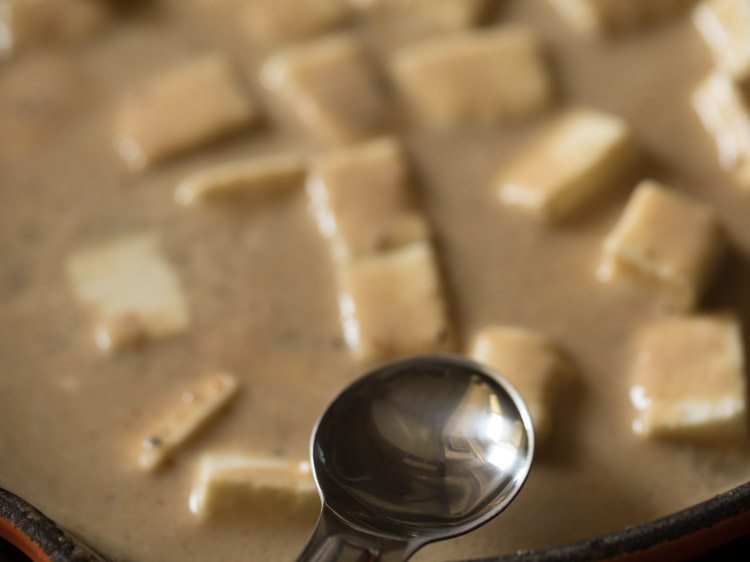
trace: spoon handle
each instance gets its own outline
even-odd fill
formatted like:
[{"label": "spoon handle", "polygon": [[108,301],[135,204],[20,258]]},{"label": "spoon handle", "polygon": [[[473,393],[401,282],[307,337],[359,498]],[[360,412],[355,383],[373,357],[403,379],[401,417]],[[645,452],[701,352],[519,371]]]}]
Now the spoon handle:
[{"label": "spoon handle", "polygon": [[409,559],[418,547],[408,542],[363,532],[352,528],[339,518],[328,506],[324,505],[315,530],[299,558],[297,562],[402,562]]}]

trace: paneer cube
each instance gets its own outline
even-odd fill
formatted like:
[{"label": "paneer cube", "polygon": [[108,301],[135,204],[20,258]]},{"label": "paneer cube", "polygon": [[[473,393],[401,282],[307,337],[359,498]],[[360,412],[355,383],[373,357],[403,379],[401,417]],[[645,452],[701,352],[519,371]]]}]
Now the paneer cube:
[{"label": "paneer cube", "polygon": [[200,202],[230,197],[234,199],[240,197],[254,198],[273,195],[295,186],[303,185],[307,167],[305,157],[290,153],[286,153],[227,162],[203,169],[185,178],[176,188],[174,196],[176,203],[187,206]]},{"label": "paneer cube", "polygon": [[309,464],[303,461],[296,462],[284,459],[235,453],[206,454],[201,461],[197,477],[191,493],[189,502],[190,510],[201,519],[224,516],[251,508],[261,513],[268,509],[276,511],[315,506],[319,505],[318,495]]},{"label": "paneer cube", "polygon": [[221,55],[213,54],[203,56],[166,71],[152,79],[130,93],[122,102],[116,117],[115,134],[115,146],[122,159],[133,169],[140,170],[154,163],[209,142],[249,124],[257,117],[257,108],[235,80],[228,60]]},{"label": "paneer cube", "polygon": [[750,101],[750,97],[745,97],[731,78],[721,73],[714,73],[703,81],[693,94],[693,105],[705,128],[714,138],[717,147],[719,160],[722,166],[731,173],[742,187],[750,190]]},{"label": "paneer cube", "polygon": [[351,350],[358,359],[369,361],[411,353],[444,350],[450,345],[450,333],[446,310],[432,248],[425,242],[418,242],[399,249],[362,258],[354,261],[342,268],[339,303],[345,338]]},{"label": "paneer cube", "polygon": [[442,126],[520,118],[535,114],[548,107],[552,100],[551,78],[545,63],[540,42],[532,31],[520,27],[504,27],[493,30],[460,33],[426,40],[404,48],[395,55],[394,72],[399,86],[415,110],[431,125]]},{"label": "paneer cube", "polygon": [[606,282],[625,274],[631,274],[658,284],[664,290],[666,303],[677,308],[689,308],[695,305],[717,266],[724,251],[725,241],[718,219],[709,206],[674,192],[653,181],[645,180],[638,185],[617,225],[604,241],[604,257],[598,271],[599,280]]},{"label": "paneer cube", "polygon": [[631,400],[638,413],[632,427],[636,433],[654,438],[729,439],[744,436],[747,431],[746,377],[742,342],[739,323],[733,316],[669,317],[648,327],[640,333],[637,342],[637,353],[633,368],[633,385],[631,389]]},{"label": "paneer cube", "polygon": [[470,27],[480,23],[487,10],[489,0],[350,0],[351,4],[360,9],[369,13],[381,13],[407,20],[420,28],[443,30],[454,30]]},{"label": "paneer cube", "polygon": [[750,96],[750,2],[746,0],[705,0],[699,4],[694,11],[693,17],[694,23],[712,52],[719,68],[726,73],[737,83],[743,85],[746,91],[746,95]]},{"label": "paneer cube", "polygon": [[176,453],[192,437],[209,423],[229,402],[238,393],[239,383],[233,375],[225,373],[218,373],[201,380],[182,393],[180,402],[166,411],[165,415],[153,425],[141,442],[138,464],[143,470],[152,471],[158,468]]},{"label": "paneer cube", "polygon": [[241,9],[241,21],[249,36],[254,40],[262,44],[270,45],[307,39],[323,33],[341,25],[349,19],[351,12],[344,0],[249,0]]},{"label": "paneer cube", "polygon": [[318,159],[308,180],[308,192],[311,203],[311,209],[322,234],[330,240],[335,258],[340,262],[364,255],[395,248],[420,240],[428,239],[428,227],[425,220],[415,211],[411,196],[408,166],[399,144],[394,139],[380,139],[352,147],[339,149]]},{"label": "paneer cube", "polygon": [[0,59],[24,48],[44,45],[73,43],[89,38],[101,30],[108,19],[108,11],[104,4],[95,0],[0,0]]},{"label": "paneer cube", "polygon": [[564,218],[602,193],[615,187],[637,160],[637,153],[631,130],[627,123],[622,118],[590,110],[571,111],[562,117],[531,146],[520,157],[509,169],[502,172],[498,182],[500,200],[507,205],[516,206],[544,220],[551,221]]},{"label": "paneer cube", "polygon": [[372,64],[362,44],[350,36],[335,36],[288,48],[268,59],[261,70],[261,80],[268,89],[275,92],[309,131],[320,140],[331,143],[343,143],[372,134],[382,126],[387,114],[387,98],[381,78]]},{"label": "paneer cube", "polygon": [[548,0],[558,12],[574,29],[583,34],[591,36],[600,36],[610,33],[636,29],[677,16],[692,5],[693,0]]},{"label": "paneer cube", "polygon": [[512,327],[487,327],[475,337],[470,354],[471,358],[497,371],[508,379],[517,389],[528,405],[534,423],[536,436],[542,441],[549,436],[552,426],[551,411],[553,407],[554,391],[568,370],[565,359],[552,341],[540,334],[524,329]]},{"label": "paneer cube", "polygon": [[189,322],[188,308],[177,274],[159,250],[157,237],[150,233],[127,236],[72,255],[67,262],[67,273],[76,296],[85,305],[91,309],[97,325],[97,344],[104,350],[115,349],[135,343],[143,337],[158,338],[181,332],[187,329]]}]

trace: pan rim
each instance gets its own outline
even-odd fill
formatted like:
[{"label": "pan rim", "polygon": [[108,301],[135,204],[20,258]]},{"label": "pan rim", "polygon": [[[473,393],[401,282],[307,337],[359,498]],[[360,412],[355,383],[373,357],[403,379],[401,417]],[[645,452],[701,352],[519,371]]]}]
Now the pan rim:
[{"label": "pan rim", "polygon": [[[750,514],[750,481],[726,492],[674,513],[649,521],[637,524],[597,537],[546,548],[472,560],[467,562],[575,562],[603,560],[631,556],[688,537]],[[3,533],[3,529],[14,528],[22,533],[43,551],[50,561],[59,562],[104,561],[108,559],[83,547],[78,538],[63,530],[48,517],[19,497],[0,488],[0,536],[23,551],[28,544],[17,544],[17,537]],[[730,535],[727,539],[736,538]]]}]

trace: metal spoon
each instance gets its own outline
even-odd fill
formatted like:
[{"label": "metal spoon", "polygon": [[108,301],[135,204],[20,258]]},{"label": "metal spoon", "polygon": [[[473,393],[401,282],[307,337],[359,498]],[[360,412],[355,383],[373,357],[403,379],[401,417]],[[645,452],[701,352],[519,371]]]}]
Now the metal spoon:
[{"label": "metal spoon", "polygon": [[427,355],[396,361],[374,369],[351,384],[330,405],[315,426],[311,443],[311,464],[323,505],[317,527],[300,557],[299,562],[367,562],[408,560],[418,549],[429,543],[461,535],[489,521],[509,504],[521,488],[529,472],[534,448],[534,432],[528,409],[515,389],[501,376],[471,361],[452,355]]}]

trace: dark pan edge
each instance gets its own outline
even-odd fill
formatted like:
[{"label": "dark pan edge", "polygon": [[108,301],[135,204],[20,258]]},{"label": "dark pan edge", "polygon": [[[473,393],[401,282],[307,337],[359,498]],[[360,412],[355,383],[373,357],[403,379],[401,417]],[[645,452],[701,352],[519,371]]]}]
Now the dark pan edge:
[{"label": "dark pan edge", "polygon": [[[685,509],[655,520],[627,527],[619,531],[594,538],[554,547],[473,561],[478,562],[578,562],[614,559],[623,560],[635,560],[666,559],[662,547],[668,547],[669,543],[683,541],[683,545],[675,544],[671,550],[676,559],[700,553],[697,549],[717,546],[750,531],[750,481],[725,493]],[[717,537],[712,541],[707,538],[691,543],[684,540],[704,532],[709,532],[717,530]],[[649,551],[658,547],[659,551],[651,556]]]},{"label": "dark pan edge", "polygon": [[[612,559],[623,560],[651,560],[664,559],[670,544],[679,545],[670,551],[670,559],[676,559],[699,553],[696,549],[716,546],[747,532],[750,527],[750,481],[730,491],[678,512],[652,521],[628,527],[622,530],[595,538],[574,543],[537,550],[476,560],[472,562],[579,562]],[[0,519],[9,522],[25,534],[46,553],[52,562],[105,562],[109,559],[95,552],[69,533],[61,529],[43,514],[16,496],[0,488]],[[718,531],[712,539],[700,538],[701,532],[709,532]],[[697,536],[698,542],[685,541]],[[2,521],[0,521],[0,536],[2,536]],[[12,541],[12,537],[4,537]]]},{"label": "dark pan edge", "polygon": [[34,560],[33,553],[27,551],[19,544],[11,531],[19,531],[27,537],[32,545],[37,547],[46,554],[51,562],[108,562],[108,559],[98,554],[70,533],[63,530],[45,515],[14,494],[0,488],[0,536],[18,547]]}]

